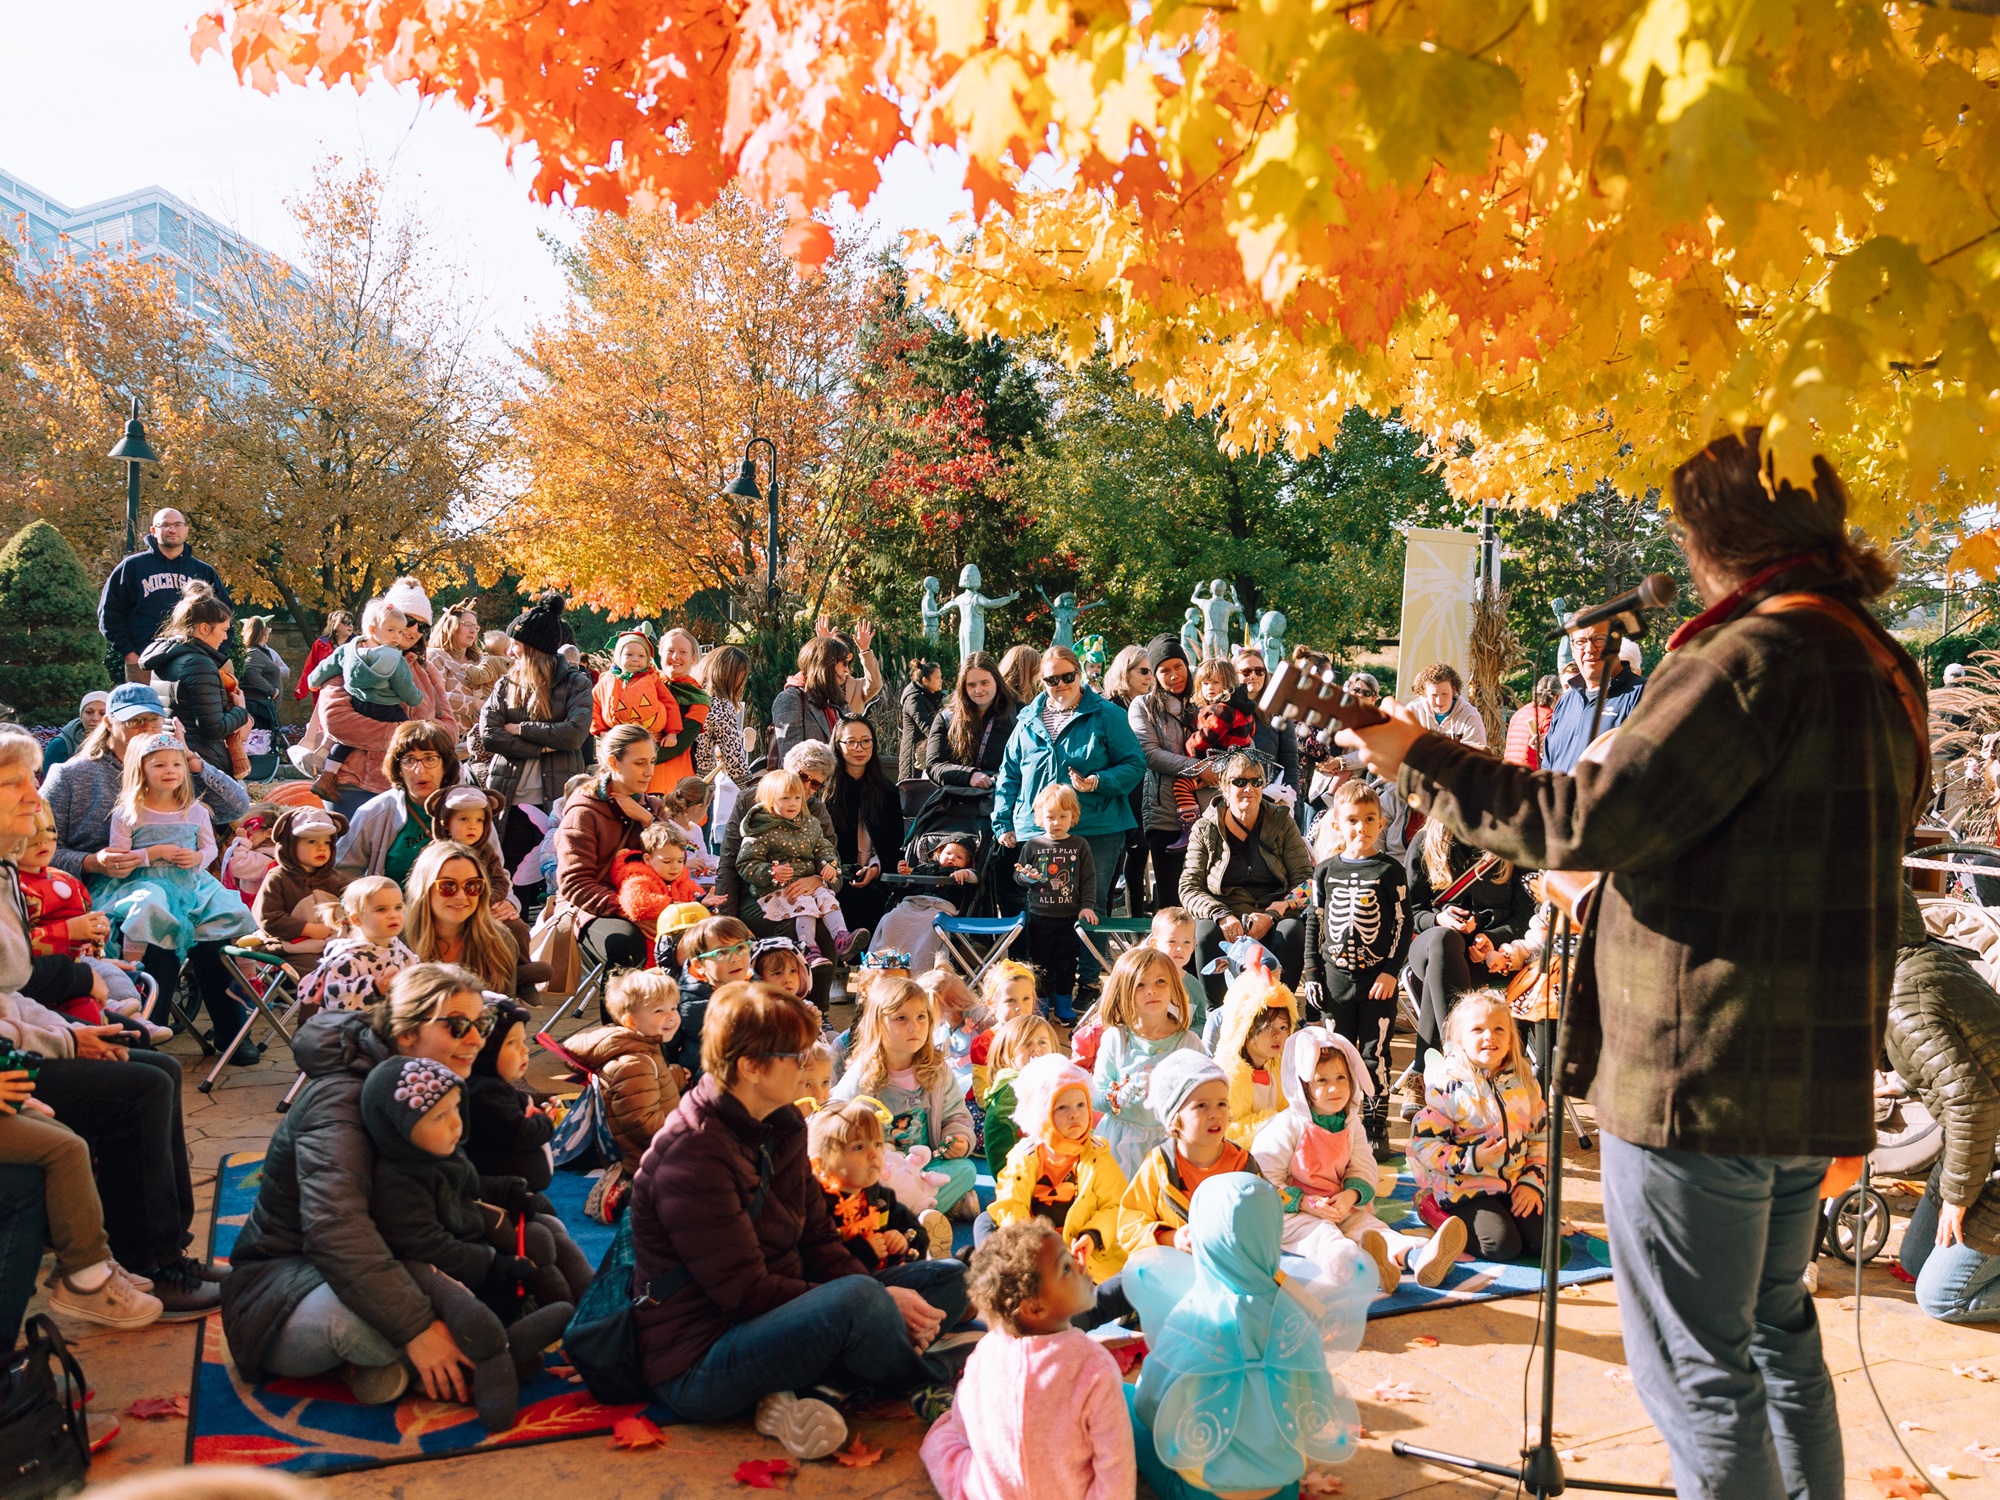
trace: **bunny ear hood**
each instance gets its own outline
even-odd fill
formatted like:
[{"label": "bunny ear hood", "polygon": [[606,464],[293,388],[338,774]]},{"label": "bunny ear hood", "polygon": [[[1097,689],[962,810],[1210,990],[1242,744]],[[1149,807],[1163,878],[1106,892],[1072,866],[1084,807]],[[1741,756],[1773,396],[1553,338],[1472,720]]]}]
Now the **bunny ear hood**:
[{"label": "bunny ear hood", "polygon": [[1091,1086],[1091,1077],[1068,1058],[1054,1053],[1029,1060],[1017,1073],[1015,1083],[1016,1104],[1014,1122],[1022,1138],[1040,1140],[1046,1136],[1053,1107],[1058,1096],[1067,1088],[1081,1088],[1088,1098]]},{"label": "bunny ear hood", "polygon": [[1288,1039],[1281,1059],[1281,1084],[1288,1108],[1309,1116],[1312,1111],[1308,1089],[1322,1053],[1327,1050],[1339,1051],[1346,1061],[1356,1099],[1373,1096],[1375,1081],[1366,1069],[1356,1046],[1347,1038],[1324,1026],[1310,1025],[1296,1032]]}]

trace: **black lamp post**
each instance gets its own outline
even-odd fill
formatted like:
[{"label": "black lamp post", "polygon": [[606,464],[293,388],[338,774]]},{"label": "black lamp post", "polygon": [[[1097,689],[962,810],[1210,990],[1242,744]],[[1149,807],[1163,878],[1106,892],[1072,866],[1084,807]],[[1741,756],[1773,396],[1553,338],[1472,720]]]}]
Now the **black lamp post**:
[{"label": "black lamp post", "polygon": [[[759,436],[748,441],[738,477],[723,493],[753,501],[767,500],[767,609],[775,621],[777,611],[778,594],[777,575],[779,508],[777,478],[777,451],[773,440]],[[759,487],[752,451],[760,444],[768,449],[771,472],[771,483],[768,495]]]},{"label": "black lamp post", "polygon": [[158,456],[149,444],[139,414],[139,399],[135,395],[131,401],[131,411],[122,439],[107,457],[125,462],[127,475],[127,527],[125,551],[128,556],[137,551],[137,541],[142,463],[158,463]]}]

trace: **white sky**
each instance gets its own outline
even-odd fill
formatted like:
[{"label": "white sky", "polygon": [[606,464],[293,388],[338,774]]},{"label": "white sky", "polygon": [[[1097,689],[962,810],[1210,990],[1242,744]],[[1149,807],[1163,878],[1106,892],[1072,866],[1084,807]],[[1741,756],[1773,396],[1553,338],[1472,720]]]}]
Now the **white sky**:
[{"label": "white sky", "polygon": [[[72,208],[156,184],[282,255],[294,247],[283,200],[308,182],[312,164],[326,149],[392,169],[392,192],[419,209],[441,257],[460,268],[498,334],[511,340],[560,301],[562,284],[537,231],[569,237],[565,214],[536,205],[527,191],[533,172],[506,168],[504,143],[448,103],[424,105],[407,91],[283,87],[272,97],[241,86],[219,56],[191,59],[186,29],[203,0],[0,0],[0,168]],[[939,228],[972,204],[951,157],[928,161],[907,146],[892,159],[869,222],[878,237],[905,227]]]}]

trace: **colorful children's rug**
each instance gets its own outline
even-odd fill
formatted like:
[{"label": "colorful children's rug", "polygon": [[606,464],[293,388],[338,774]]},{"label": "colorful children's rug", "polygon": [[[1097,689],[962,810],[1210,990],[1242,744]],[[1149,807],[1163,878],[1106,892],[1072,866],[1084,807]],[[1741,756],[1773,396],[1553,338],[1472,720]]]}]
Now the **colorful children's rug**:
[{"label": "colorful children's rug", "polygon": [[[609,1432],[616,1420],[640,1409],[662,1426],[677,1419],[667,1409],[602,1406],[581,1386],[556,1373],[557,1356],[548,1355],[542,1375],[522,1390],[519,1419],[505,1434],[489,1435],[470,1406],[430,1401],[414,1390],[394,1405],[362,1406],[337,1376],[246,1382],[229,1359],[218,1314],[207,1319],[198,1335],[189,1429],[188,1462],[252,1464],[323,1475],[442,1457],[487,1447],[518,1446]],[[225,1159],[220,1168],[211,1253],[226,1258],[259,1192],[262,1154],[238,1154]],[[595,1263],[609,1245],[612,1230],[584,1217],[583,1204],[592,1180],[576,1174],[558,1173],[549,1195],[580,1246]]]},{"label": "colorful children's rug", "polygon": [[[1531,1262],[1494,1262],[1462,1258],[1438,1288],[1423,1288],[1406,1274],[1395,1293],[1376,1297],[1368,1312],[1374,1319],[1457,1304],[1465,1304],[1540,1293],[1543,1284],[1539,1256]],[[1599,1281],[1612,1277],[1609,1243],[1598,1237],[1578,1232],[1565,1236],[1559,1282],[1565,1286]],[[1422,1236],[1430,1233],[1415,1210],[1415,1181],[1406,1168],[1395,1179],[1394,1190],[1377,1200],[1377,1215],[1391,1227]],[[1384,1162],[1382,1176],[1387,1179],[1391,1162]]]}]

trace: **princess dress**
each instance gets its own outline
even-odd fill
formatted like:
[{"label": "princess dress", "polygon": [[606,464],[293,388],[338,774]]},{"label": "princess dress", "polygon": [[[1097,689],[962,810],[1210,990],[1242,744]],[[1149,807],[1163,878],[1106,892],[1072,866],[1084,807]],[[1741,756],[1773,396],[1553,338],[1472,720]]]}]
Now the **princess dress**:
[{"label": "princess dress", "polygon": [[1281,1256],[1282,1209],[1279,1191],[1252,1173],[1230,1173],[1203,1180],[1190,1202],[1191,1254],[1165,1248],[1142,1249],[1127,1262],[1122,1286],[1139,1314],[1150,1352],[1131,1400],[1142,1467],[1162,1465],[1199,1490],[1278,1490],[1300,1481],[1311,1463],[1341,1463],[1355,1452],[1359,1414],[1331,1371],[1358,1347],[1378,1280],[1373,1265],[1357,1254],[1328,1273],[1301,1259]]},{"label": "princess dress", "polygon": [[[187,869],[161,862],[149,862],[124,877],[108,877],[91,886],[94,906],[111,917],[113,944],[167,947],[183,959],[196,943],[231,940],[251,933],[256,926],[241,896],[202,868]],[[167,846],[199,851],[206,840],[212,850],[213,838],[198,821],[142,821],[130,826],[129,848],[136,852]],[[122,815],[113,815],[114,835],[123,823]]]},{"label": "princess dress", "polygon": [[1145,1103],[1153,1068],[1163,1058],[1177,1050],[1201,1048],[1191,1031],[1179,1030],[1162,1039],[1148,1040],[1127,1027],[1112,1027],[1104,1031],[1095,1061],[1092,1106],[1104,1115],[1098,1132],[1129,1179],[1136,1174],[1148,1153],[1166,1139],[1165,1125],[1153,1116]]}]

